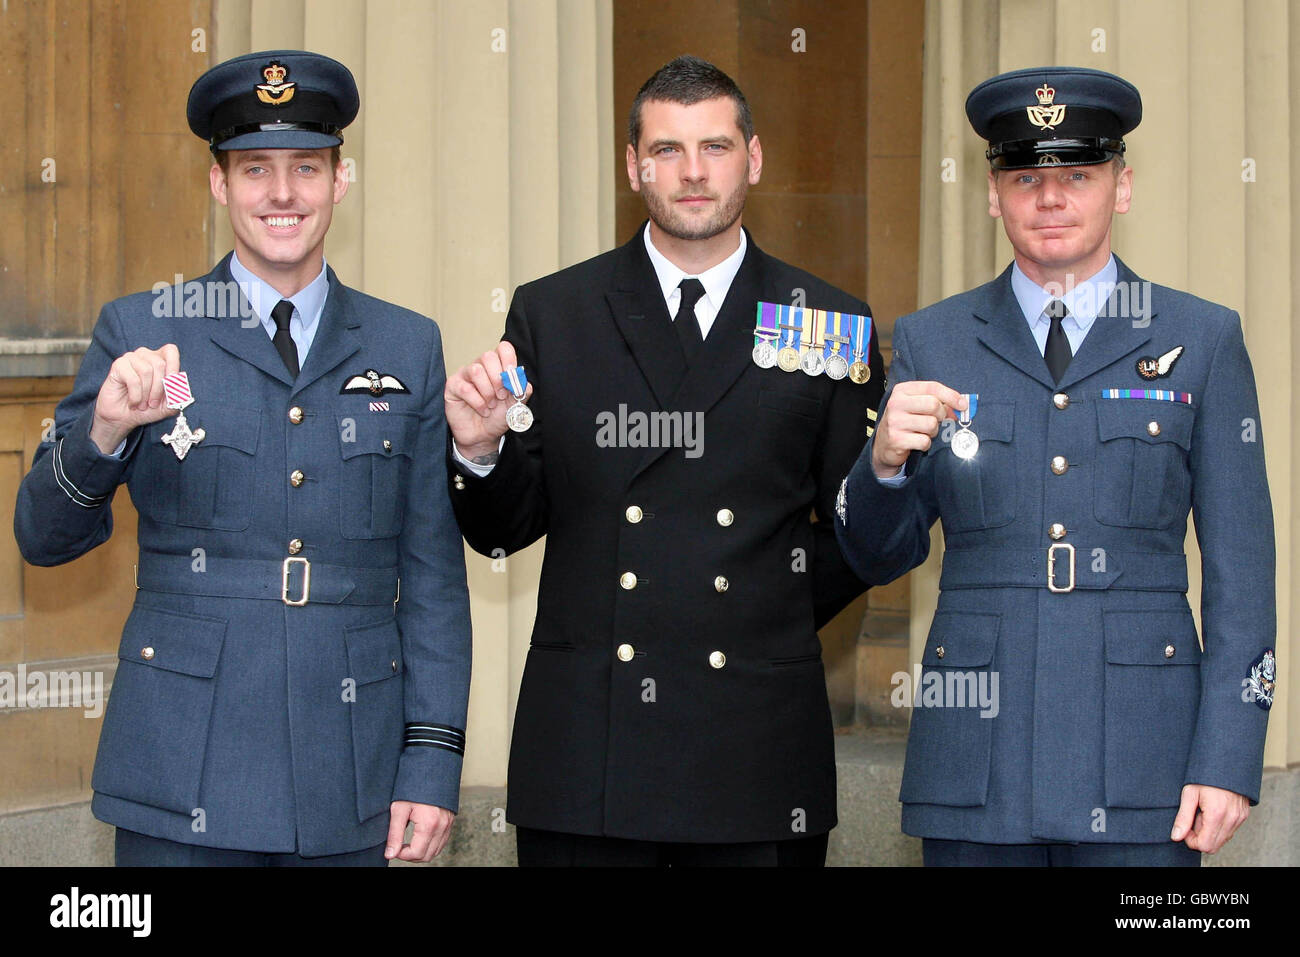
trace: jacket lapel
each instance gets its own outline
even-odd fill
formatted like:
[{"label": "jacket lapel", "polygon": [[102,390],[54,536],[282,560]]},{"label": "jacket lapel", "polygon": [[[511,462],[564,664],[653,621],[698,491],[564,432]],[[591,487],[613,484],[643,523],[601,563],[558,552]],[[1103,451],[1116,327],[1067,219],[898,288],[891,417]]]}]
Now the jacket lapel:
[{"label": "jacket lapel", "polygon": [[[1137,301],[1135,291],[1141,288],[1141,280],[1116,257],[1117,269],[1117,288],[1112,291],[1105,309],[1099,314],[1069,365],[1059,386],[1065,389],[1136,351],[1151,339],[1150,322],[1155,315],[1148,295]],[[1133,308],[1140,304],[1145,315],[1137,317]]]},{"label": "jacket lapel", "polygon": [[360,350],[363,339],[358,332],[362,324],[359,314],[354,310],[349,290],[339,282],[333,270],[327,267],[329,289],[316,334],[298,377],[293,384],[293,393],[298,393],[335,368],[343,361]]},{"label": "jacket lapel", "polygon": [[1051,389],[1056,387],[1011,286],[1011,267],[1009,266],[998,278],[984,287],[985,300],[974,308],[974,315],[985,323],[977,332],[977,338],[997,356]]},{"label": "jacket lapel", "polygon": [[[293,384],[288,371],[260,321],[250,322],[243,318],[254,315],[248,301],[240,291],[241,309],[238,316],[209,316],[213,321],[209,334],[211,341],[220,348],[288,385]],[[233,278],[228,265],[233,253],[229,253],[202,282],[233,283]]]},{"label": "jacket lapel", "polygon": [[673,329],[654,270],[644,246],[643,225],[621,249],[616,270],[616,289],[605,294],[616,326],[626,342],[661,409],[665,408],[681,383],[686,368],[680,342]]}]

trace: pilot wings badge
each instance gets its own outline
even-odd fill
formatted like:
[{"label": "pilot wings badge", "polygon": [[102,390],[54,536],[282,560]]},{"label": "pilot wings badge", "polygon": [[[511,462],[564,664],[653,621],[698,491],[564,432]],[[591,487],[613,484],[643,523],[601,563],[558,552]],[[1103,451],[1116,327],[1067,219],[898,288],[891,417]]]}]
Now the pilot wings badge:
[{"label": "pilot wings badge", "polygon": [[377,397],[387,394],[409,394],[409,390],[396,376],[389,374],[382,374],[372,369],[367,369],[363,374],[353,375],[346,379],[339,394],[364,394]]}]

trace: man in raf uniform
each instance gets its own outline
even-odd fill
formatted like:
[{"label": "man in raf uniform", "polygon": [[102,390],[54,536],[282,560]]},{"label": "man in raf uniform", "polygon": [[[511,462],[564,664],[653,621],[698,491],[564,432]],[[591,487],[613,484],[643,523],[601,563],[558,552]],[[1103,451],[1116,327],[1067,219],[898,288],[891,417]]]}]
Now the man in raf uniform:
[{"label": "man in raf uniform", "polygon": [[[626,165],[630,185],[646,202],[650,220],[624,246],[517,289],[500,345],[450,378],[446,393],[456,514],[471,546],[485,554],[512,553],[547,535],[535,626],[518,704],[509,769],[508,819],[517,825],[520,864],[822,864],[835,815],[835,771],[832,729],[816,629],[866,588],[844,565],[830,524],[836,492],[866,438],[882,388],[882,369],[864,302],[761,252],[740,222],[747,189],[759,181],[763,157],[744,96],[728,76],[702,60],[680,56],[647,80],[631,109]],[[519,396],[537,390],[531,406],[516,405],[503,385],[502,372]]]},{"label": "man in raf uniform", "polygon": [[[104,305],[72,394],[58,405],[54,442],[41,446],[19,492],[14,530],[26,560],[44,566],[70,561],[106,540],[112,532],[111,499],[124,482],[139,513],[137,596],[124,632],[92,781],[95,817],[115,825],[118,864],[384,865],[386,859],[427,860],[445,844],[458,802],[469,674],[470,636],[463,552],[447,492],[442,394],[445,377],[438,326],[425,317],[342,286],[322,255],[332,211],[349,186],[337,147],[360,102],[351,72],[330,58],[298,51],[270,51],[231,59],[200,76],[189,95],[188,124],[214,152],[210,189],[231,216],[235,250],[195,285],[126,297]],[[207,315],[180,317],[173,305],[205,302]]]},{"label": "man in raf uniform", "polygon": [[[1142,280],[1110,252],[1111,215],[1129,210],[1133,172],[1125,166],[1123,138],[1142,118],[1139,91],[1119,77],[1089,69],[1045,68],[1006,73],[978,85],[965,105],[973,128],[988,141],[990,214],[1003,221],[1016,261],[995,281],[898,320],[894,334],[893,383],[876,432],[847,480],[839,537],[851,565],[863,576],[895,578],[925,560],[935,519],[942,521],[945,546],[939,602],[923,653],[901,793],[903,831],[922,838],[926,864],[1194,865],[1227,842],[1260,795],[1264,738],[1275,673],[1274,543],[1256,389],[1236,312]],[[1184,537],[1191,510],[1203,561],[1202,650],[1188,603]],[[969,707],[973,686],[995,690],[996,708]]]}]

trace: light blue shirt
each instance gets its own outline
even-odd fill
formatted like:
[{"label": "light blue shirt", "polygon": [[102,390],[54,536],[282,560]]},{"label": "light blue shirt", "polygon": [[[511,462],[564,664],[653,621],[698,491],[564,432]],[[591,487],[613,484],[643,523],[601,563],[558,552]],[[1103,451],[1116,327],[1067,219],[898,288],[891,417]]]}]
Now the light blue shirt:
[{"label": "light blue shirt", "polygon": [[[1044,311],[1048,303],[1059,297],[1065,304],[1069,313],[1062,319],[1062,327],[1067,336],[1072,353],[1077,353],[1085,337],[1116,286],[1118,273],[1113,253],[1103,268],[1093,276],[1067,288],[1052,290],[1045,289],[1026,276],[1017,263],[1013,263],[1011,278],[1012,290],[1029,326],[1040,353],[1045,353],[1046,341],[1050,326],[1050,319]],[[907,479],[903,466],[896,475],[877,479],[884,485],[894,487],[901,485]]]},{"label": "light blue shirt", "polygon": [[[290,322],[290,334],[297,348],[300,368],[305,364],[306,358],[315,336],[328,292],[328,284],[325,261],[322,257],[321,271],[307,286],[289,298],[295,307]],[[232,254],[230,265],[232,277],[239,285],[269,336],[274,337],[276,329],[271,312],[283,297],[270,285],[247,269],[239,260],[237,254]]]}]

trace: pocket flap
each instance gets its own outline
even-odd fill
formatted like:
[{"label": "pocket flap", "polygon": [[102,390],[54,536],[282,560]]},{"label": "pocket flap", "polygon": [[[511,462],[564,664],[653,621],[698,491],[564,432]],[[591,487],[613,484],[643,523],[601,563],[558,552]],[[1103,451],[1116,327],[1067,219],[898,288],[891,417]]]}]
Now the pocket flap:
[{"label": "pocket flap", "polygon": [[997,614],[959,612],[937,612],[935,616],[923,654],[922,665],[928,667],[984,667],[991,664],[996,645],[1001,616]]},{"label": "pocket flap", "polygon": [[[261,414],[258,410],[229,407],[215,403],[209,403],[210,408],[195,406],[190,427],[196,431],[201,428],[204,432],[204,437],[195,448],[218,446],[233,448],[251,454],[256,454],[261,422]],[[174,424],[174,418],[161,422],[165,432],[170,432]]]},{"label": "pocket flap", "polygon": [[367,625],[350,626],[345,631],[345,641],[351,675],[360,686],[400,674],[403,668],[401,645],[395,618],[389,618],[382,621]]},{"label": "pocket flap", "polygon": [[119,658],[150,667],[198,677],[212,678],[215,674],[227,627],[227,620],[184,613],[136,604],[127,620],[119,648]]},{"label": "pocket flap", "polygon": [[983,441],[1011,442],[1014,432],[1015,402],[990,402],[978,401],[975,415],[970,422],[971,430]]},{"label": "pocket flap", "polygon": [[780,412],[793,414],[812,419],[820,419],[822,412],[822,401],[815,397],[810,397],[775,389],[762,389],[759,393],[758,401],[760,406]]},{"label": "pocket flap", "polygon": [[[1152,399],[1102,399],[1097,404],[1099,438],[1103,441],[1124,437],[1135,438],[1151,444],[1174,442],[1185,450],[1190,449],[1192,428],[1194,423],[1194,410],[1189,406],[1177,403]],[[1158,427],[1158,434],[1152,435],[1149,426],[1154,422]]]},{"label": "pocket flap", "polygon": [[1107,661],[1112,664],[1149,665],[1198,664],[1202,655],[1191,611],[1170,611],[1141,611],[1103,612],[1104,637]]},{"label": "pocket flap", "polygon": [[341,457],[346,460],[362,454],[373,454],[388,457],[403,455],[409,458],[414,458],[414,446],[417,435],[418,419],[414,414],[389,412],[364,415],[337,415],[340,439]]}]

